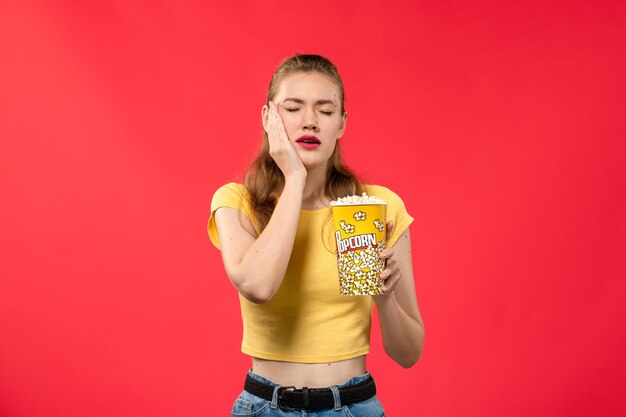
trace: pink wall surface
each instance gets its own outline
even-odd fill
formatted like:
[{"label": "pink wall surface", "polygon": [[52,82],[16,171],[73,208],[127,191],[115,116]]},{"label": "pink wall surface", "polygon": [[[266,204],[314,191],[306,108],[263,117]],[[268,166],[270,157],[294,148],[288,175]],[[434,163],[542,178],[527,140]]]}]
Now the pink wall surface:
[{"label": "pink wall surface", "polygon": [[324,54],[334,61],[345,79],[348,126],[343,139],[347,162],[370,183],[383,184],[401,195],[415,220],[411,228],[416,288],[427,334],[421,362],[409,370],[402,369],[383,353],[379,329],[374,325],[368,367],[378,381],[380,398],[389,416],[626,416],[626,307],[626,5],[621,1],[432,2],[370,1],[89,2],[0,1],[0,417],[150,417],[227,415],[251,363],[240,351],[241,321],[237,296],[205,231],[212,194],[221,184],[238,179],[257,149],[261,133],[260,112],[272,72],[282,59],[297,52]]}]

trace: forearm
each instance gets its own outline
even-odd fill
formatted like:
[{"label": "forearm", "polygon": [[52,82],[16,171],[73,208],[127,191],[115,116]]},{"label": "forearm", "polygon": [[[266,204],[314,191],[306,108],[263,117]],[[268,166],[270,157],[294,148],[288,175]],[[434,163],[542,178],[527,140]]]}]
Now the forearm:
[{"label": "forearm", "polygon": [[424,341],[424,331],[423,324],[418,320],[408,314],[402,308],[395,298],[395,294],[391,293],[388,298],[380,299],[377,303],[377,308],[383,343],[386,352],[392,359],[400,365],[406,368],[410,367],[415,364],[420,357]]},{"label": "forearm", "polygon": [[291,256],[300,214],[303,188],[303,181],[294,179],[287,181],[269,222],[263,231],[244,254],[241,260],[231,273],[231,278],[242,295],[254,302],[262,303],[270,300],[281,284]]}]

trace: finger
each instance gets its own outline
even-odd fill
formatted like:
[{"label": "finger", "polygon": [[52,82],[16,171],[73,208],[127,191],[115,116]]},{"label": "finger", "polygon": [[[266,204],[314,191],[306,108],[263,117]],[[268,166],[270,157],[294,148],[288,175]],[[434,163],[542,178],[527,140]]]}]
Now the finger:
[{"label": "finger", "polygon": [[282,116],[281,116],[279,111],[280,105],[275,103],[271,102],[272,108],[272,112],[274,116],[274,118],[277,123],[278,126],[279,122],[278,124],[279,121],[281,125],[282,123]]},{"label": "finger", "polygon": [[379,279],[384,280],[386,280],[398,270],[395,261],[389,261],[379,276]]},{"label": "finger", "polygon": [[394,249],[392,248],[385,248],[384,251],[383,249],[379,255],[380,260],[381,259],[385,259],[386,260],[392,258],[394,254]]},{"label": "finger", "polygon": [[274,118],[276,113],[276,103],[275,105],[273,101],[270,101],[268,104],[269,109],[270,113],[270,117],[271,115],[273,119]]},{"label": "finger", "polygon": [[380,280],[384,282],[392,275],[392,271],[388,269],[385,270],[380,273],[379,277],[379,281]]},{"label": "finger", "polygon": [[276,109],[275,104],[271,101],[269,101],[268,106],[268,117],[271,123],[269,123],[273,126],[275,123],[276,118],[275,113],[276,115]]},{"label": "finger", "polygon": [[380,279],[384,281],[387,280],[390,276],[394,275],[398,270],[396,262],[392,260],[386,260],[386,262],[385,266],[383,270],[379,276],[379,280]]},{"label": "finger", "polygon": [[278,113],[276,105],[270,101],[269,106],[270,106],[269,119],[269,131],[268,133],[271,141],[280,140],[281,136],[281,122],[280,117]]},{"label": "finger", "polygon": [[388,221],[386,227],[386,239],[388,242],[390,238],[395,225],[393,221]]},{"label": "finger", "polygon": [[274,106],[274,112],[275,116],[277,133],[281,136],[280,137],[286,141],[288,141],[288,137],[287,133],[282,116],[279,112],[278,110],[278,106]]},{"label": "finger", "polygon": [[269,103],[270,111],[270,115],[272,119],[273,122],[275,122],[276,118],[276,107],[274,103],[270,101]]},{"label": "finger", "polygon": [[393,290],[396,286],[402,275],[401,271],[398,270],[397,273],[393,274],[384,281],[383,289],[383,293],[388,293]]}]

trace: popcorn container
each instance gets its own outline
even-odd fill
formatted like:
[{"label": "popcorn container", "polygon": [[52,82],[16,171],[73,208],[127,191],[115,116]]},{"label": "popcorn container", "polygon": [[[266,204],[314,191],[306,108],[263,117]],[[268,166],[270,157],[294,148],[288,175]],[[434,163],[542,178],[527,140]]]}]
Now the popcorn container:
[{"label": "popcorn container", "polygon": [[376,295],[382,293],[382,282],[379,277],[385,265],[385,261],[379,258],[380,252],[385,248],[387,203],[375,198],[376,203],[363,203],[363,199],[371,199],[367,196],[359,197],[354,196],[339,199],[331,203],[334,228],[334,236],[337,246],[337,254],[340,295]]}]

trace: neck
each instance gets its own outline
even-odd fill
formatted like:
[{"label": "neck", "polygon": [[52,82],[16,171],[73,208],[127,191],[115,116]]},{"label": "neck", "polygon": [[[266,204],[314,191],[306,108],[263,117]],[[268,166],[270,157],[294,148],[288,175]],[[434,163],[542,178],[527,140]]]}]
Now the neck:
[{"label": "neck", "polygon": [[324,192],[326,180],[326,166],[324,166],[308,169],[307,170],[307,177],[305,186],[303,192],[302,209],[319,209],[327,206],[329,202],[328,198]]}]

